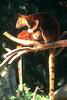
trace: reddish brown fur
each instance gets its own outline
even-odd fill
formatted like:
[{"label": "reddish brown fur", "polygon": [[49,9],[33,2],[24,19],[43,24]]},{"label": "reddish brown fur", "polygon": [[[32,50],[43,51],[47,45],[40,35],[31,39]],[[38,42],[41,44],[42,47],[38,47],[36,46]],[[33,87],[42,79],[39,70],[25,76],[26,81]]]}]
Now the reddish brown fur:
[{"label": "reddish brown fur", "polygon": [[[32,15],[28,15],[29,16],[21,15],[21,16],[19,16],[18,20],[17,20],[16,26],[18,28],[19,27],[19,28],[25,26],[27,22],[29,25],[31,29],[32,27],[34,27],[35,24],[35,20],[39,20],[39,24],[37,28],[35,31],[38,31],[40,28],[43,30],[43,34],[45,38],[44,38],[45,40],[44,41],[46,41],[46,42],[52,42],[52,41],[56,41],[58,38],[59,37],[59,32],[60,32],[60,26],[56,18],[54,16],[52,16],[49,14],[47,13],[32,14]],[[25,20],[25,23],[22,23],[22,21],[20,22],[22,24],[18,25],[18,22],[20,17],[21,18],[21,20],[23,20],[24,19]],[[42,32],[41,32],[42,33]],[[42,34],[41,35],[42,35]]]}]

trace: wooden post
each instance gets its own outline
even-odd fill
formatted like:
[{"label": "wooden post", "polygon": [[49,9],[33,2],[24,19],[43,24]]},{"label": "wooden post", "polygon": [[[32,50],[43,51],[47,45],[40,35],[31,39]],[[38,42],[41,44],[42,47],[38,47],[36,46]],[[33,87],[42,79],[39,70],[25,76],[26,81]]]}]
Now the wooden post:
[{"label": "wooden post", "polygon": [[18,62],[18,70],[19,82],[19,90],[22,91],[23,89],[23,83],[22,70],[22,56],[20,56],[20,58]]},{"label": "wooden post", "polygon": [[[21,55],[18,61],[18,71],[19,83],[18,87],[21,92],[23,91],[23,74],[22,76],[23,73],[22,72],[23,68],[22,70],[23,62],[22,63],[23,60]],[[18,48],[22,48],[19,44],[17,47]]]},{"label": "wooden post", "polygon": [[54,84],[55,72],[54,74],[55,70],[54,72],[55,66],[55,49],[53,48],[52,47],[49,51],[49,95],[50,99],[48,100],[54,100]]}]

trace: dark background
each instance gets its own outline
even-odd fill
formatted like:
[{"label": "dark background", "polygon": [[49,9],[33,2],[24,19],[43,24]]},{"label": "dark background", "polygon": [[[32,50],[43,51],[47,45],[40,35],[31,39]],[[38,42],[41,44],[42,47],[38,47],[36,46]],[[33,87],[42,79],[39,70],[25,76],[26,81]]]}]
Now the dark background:
[{"label": "dark background", "polygon": [[[3,32],[7,31],[11,33],[13,34],[11,35],[17,36],[17,35],[19,32],[20,31],[15,28],[16,21],[18,17],[18,13],[25,14],[30,14],[40,12],[48,12],[53,15],[57,18],[60,24],[60,33],[64,32],[62,31],[67,31],[67,0],[0,0],[0,57],[1,55],[0,59],[0,63],[3,59],[3,57],[2,56],[4,52],[5,54],[5,52],[4,48],[7,47],[11,48],[11,49],[15,48],[17,44],[14,43],[9,40],[7,40],[3,35],[2,36]],[[33,88],[34,88],[33,86],[39,85],[40,87],[44,89],[44,91],[48,93],[49,82],[48,81],[49,76],[47,75],[49,75],[48,66],[48,50],[46,51],[41,53],[35,54],[31,54],[24,56],[24,82],[26,82]],[[56,76],[55,81],[55,89],[56,89],[62,86],[62,85],[67,83],[67,49],[65,48],[64,48],[61,53],[57,56],[56,55],[56,59],[55,76]],[[64,38],[65,40],[67,36],[65,36]]]}]

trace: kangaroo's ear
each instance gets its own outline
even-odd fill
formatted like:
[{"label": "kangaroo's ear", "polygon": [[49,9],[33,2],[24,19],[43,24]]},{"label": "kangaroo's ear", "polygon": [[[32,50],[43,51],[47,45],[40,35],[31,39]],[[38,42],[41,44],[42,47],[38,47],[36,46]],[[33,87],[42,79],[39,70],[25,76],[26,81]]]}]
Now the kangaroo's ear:
[{"label": "kangaroo's ear", "polygon": [[18,13],[18,17],[21,17],[22,16],[21,13]]},{"label": "kangaroo's ear", "polygon": [[26,18],[27,20],[28,16],[20,13],[19,13],[18,12],[18,17]]}]

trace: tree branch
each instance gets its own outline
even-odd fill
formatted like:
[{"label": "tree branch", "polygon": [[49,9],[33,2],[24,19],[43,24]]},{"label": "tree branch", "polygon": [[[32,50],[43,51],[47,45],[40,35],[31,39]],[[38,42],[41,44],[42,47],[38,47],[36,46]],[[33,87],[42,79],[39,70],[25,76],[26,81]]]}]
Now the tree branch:
[{"label": "tree branch", "polygon": [[8,32],[4,32],[3,35],[6,36],[6,37],[14,42],[19,43],[17,44],[21,44],[25,46],[35,46],[33,45],[37,46],[42,44],[37,41],[25,40],[19,39],[13,36],[9,33]]},{"label": "tree branch", "polygon": [[[4,35],[11,40],[18,43],[23,44],[28,46],[28,47],[17,48],[13,50],[9,50],[8,48],[8,53],[5,54],[4,57],[5,55],[5,59],[0,65],[1,68],[5,63],[9,62],[7,63],[10,64],[19,57],[24,54],[32,52],[36,52],[41,51],[52,48],[66,47],[67,47],[67,40],[60,40],[55,42],[42,44],[40,42],[36,41],[24,40],[18,39],[14,37],[7,32],[5,32]],[[32,44],[32,47],[29,46],[31,46]]]}]

